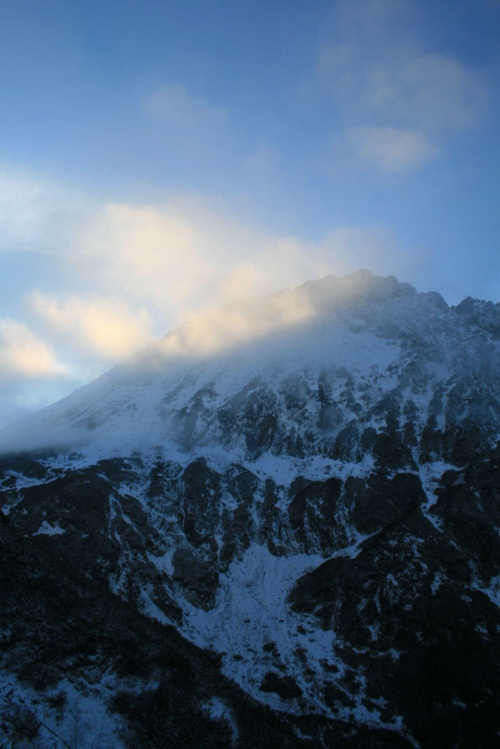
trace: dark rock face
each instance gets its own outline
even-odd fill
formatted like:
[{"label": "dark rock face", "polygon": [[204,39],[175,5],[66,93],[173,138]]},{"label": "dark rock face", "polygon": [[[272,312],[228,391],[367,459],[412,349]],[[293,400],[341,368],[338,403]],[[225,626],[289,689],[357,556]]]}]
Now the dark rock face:
[{"label": "dark rock face", "polygon": [[[322,628],[333,628],[338,638],[334,647],[343,662],[349,664],[352,674],[363,674],[367,698],[376,702],[382,697],[385,703],[385,715],[403,715],[411,735],[423,746],[488,746],[499,728],[498,658],[500,654],[498,606],[475,587],[479,584],[471,562],[473,557],[465,543],[458,543],[455,536],[434,528],[416,508],[389,524],[362,544],[356,558],[342,557],[333,558],[299,580],[288,598],[295,611],[314,614]],[[353,701],[360,689],[360,684],[343,677],[336,685]],[[495,568],[490,566],[486,576],[478,563],[477,570],[486,584]],[[465,541],[475,533],[473,528],[465,533]],[[336,694],[329,689],[330,700]]]},{"label": "dark rock face", "polygon": [[[25,690],[34,690],[35,700],[29,708],[25,691],[18,699],[11,689],[0,691],[1,706],[0,739],[4,745],[54,747],[54,736],[63,746],[77,740],[88,740],[96,745],[116,746],[119,740],[128,746],[153,748],[178,746],[231,747],[236,739],[232,723],[237,726],[237,739],[243,745],[271,749],[277,744],[287,747],[310,747],[319,725],[306,726],[300,739],[290,719],[274,714],[250,698],[235,684],[221,674],[219,657],[199,649],[182,638],[173,627],[166,627],[138,613],[135,607],[110,594],[108,588],[99,580],[90,580],[65,553],[46,548],[43,537],[29,537],[17,527],[0,527],[1,566],[0,651],[2,669],[17,677]],[[104,734],[98,722],[86,729],[73,721],[67,734],[61,719],[72,689],[81,690],[87,699],[96,700],[102,689],[101,681],[106,681],[109,698],[109,713],[116,726],[116,735]],[[232,722],[211,716],[206,706],[214,699],[228,711]],[[329,721],[328,728],[340,741],[350,728],[341,722]],[[35,712],[45,703],[43,719],[39,720]],[[55,693],[54,688],[61,683],[60,691]]]},{"label": "dark rock face", "polygon": [[218,416],[221,431],[224,436],[224,440],[231,440],[241,435],[244,439],[245,445],[249,455],[254,459],[272,446],[278,427],[278,399],[271,389],[267,387],[258,380],[252,382],[232,399],[227,405],[219,411]]},{"label": "dark rock face", "polygon": [[398,473],[391,480],[384,474],[376,473],[371,475],[368,481],[351,478],[346,481],[346,491],[353,505],[352,519],[357,530],[362,533],[372,533],[381,527],[388,526],[396,522],[426,499],[418,475],[407,473]]},{"label": "dark rock face", "polygon": [[[94,467],[63,471],[56,478],[27,462],[39,483],[14,490],[4,473],[4,498],[13,503],[1,526],[14,528],[19,538],[33,539],[40,554],[59,555],[69,567],[85,571],[84,578],[104,591],[110,587],[135,608],[143,608],[147,599],[170,621],[183,627],[182,599],[207,612],[216,607],[222,579],[255,543],[266,545],[271,555],[320,554],[326,560],[295,581],[288,594],[290,613],[305,622],[297,628],[304,642],[317,632],[334,633],[331,651],[325,650],[321,670],[315,670],[306,648],[296,645],[293,657],[300,670],[266,670],[257,690],[296,707],[313,685],[326,710],[335,715],[355,714],[360,705],[378,715],[381,725],[401,716],[404,722],[400,737],[393,727],[375,735],[380,746],[398,745],[406,734],[423,747],[490,746],[497,729],[499,711],[500,615],[494,600],[496,579],[500,579],[500,547],[497,529],[500,525],[500,450],[495,446],[465,465],[445,470],[434,488],[434,503],[430,505],[417,472],[392,472],[377,460],[371,474],[311,480],[298,476],[287,489],[236,464],[221,474],[199,458],[182,469],[176,464],[156,463],[152,469],[131,460],[102,461]],[[278,641],[267,638],[262,647],[263,662],[281,669],[284,658]],[[171,566],[160,569],[155,561],[171,551]],[[141,493],[132,484],[144,476]],[[58,677],[48,673],[43,678],[57,684]],[[359,724],[356,730],[360,741],[364,728]],[[235,652],[233,663],[240,663],[242,656]],[[280,634],[266,629],[266,638]]]},{"label": "dark rock face", "polygon": [[218,576],[213,561],[201,559],[189,549],[176,548],[173,558],[174,573],[172,578],[181,583],[186,592],[186,597],[196,605],[208,608],[214,604],[214,597],[218,581]]},{"label": "dark rock face", "polygon": [[184,486],[184,531],[189,542],[197,547],[211,539],[219,518],[220,506],[219,476],[208,468],[204,460],[199,460],[189,465],[183,474]]},{"label": "dark rock face", "polygon": [[264,692],[274,692],[284,699],[288,699],[300,697],[302,693],[302,691],[291,677],[280,677],[279,674],[272,672],[268,672],[265,677],[259,689]]},{"label": "dark rock face", "polygon": [[290,524],[300,548],[304,550],[313,551],[310,542],[312,538],[317,539],[319,550],[326,552],[347,544],[347,539],[344,525],[335,521],[340,515],[342,487],[342,482],[334,477],[323,482],[318,481],[310,482],[298,477],[290,489],[290,493],[293,498],[288,507],[288,514]]}]

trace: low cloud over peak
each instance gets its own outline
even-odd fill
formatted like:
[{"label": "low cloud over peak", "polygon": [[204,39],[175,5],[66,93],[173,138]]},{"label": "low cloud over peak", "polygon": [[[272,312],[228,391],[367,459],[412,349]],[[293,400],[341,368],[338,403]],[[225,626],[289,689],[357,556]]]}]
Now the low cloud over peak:
[{"label": "low cloud over peak", "polygon": [[93,354],[102,359],[113,362],[128,355],[153,339],[151,318],[144,308],[134,312],[121,300],[101,298],[95,299],[85,299],[73,297],[62,300],[34,292],[31,298],[32,307],[39,318],[51,331],[66,342],[65,346],[67,350],[82,349],[87,356]]}]

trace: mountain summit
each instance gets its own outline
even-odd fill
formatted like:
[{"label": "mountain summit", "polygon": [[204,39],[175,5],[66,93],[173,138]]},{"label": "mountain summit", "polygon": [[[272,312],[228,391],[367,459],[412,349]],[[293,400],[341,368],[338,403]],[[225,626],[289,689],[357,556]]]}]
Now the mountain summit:
[{"label": "mountain summit", "polygon": [[[500,307],[470,298],[451,308],[438,293],[418,293],[412,286],[362,271],[343,278],[330,277],[201,315],[74,394],[3,432],[0,493],[2,543],[15,587],[3,580],[4,632],[23,631],[31,649],[6,635],[4,666],[12,711],[22,698],[37,720],[62,728],[90,694],[103,717],[108,745],[153,746],[272,746],[421,747],[492,746],[497,739],[499,706],[500,606]],[[79,602],[63,627],[48,593],[42,604],[32,591],[34,569],[49,591],[71,589]],[[94,619],[92,599],[126,621],[116,646],[107,641],[108,613]],[[154,725],[168,725],[178,744],[151,735]],[[69,705],[58,713],[49,706],[57,688]],[[201,734],[186,734],[185,704]],[[70,630],[72,643],[50,648],[44,638],[66,643]],[[142,692],[140,716],[134,706],[137,693]],[[37,708],[36,691],[49,707]]]},{"label": "mountain summit", "polygon": [[420,415],[425,402],[425,414],[442,403],[440,414],[452,426],[468,421],[493,425],[500,415],[497,367],[500,308],[468,298],[457,307],[450,309],[438,293],[418,294],[411,285],[398,283],[394,277],[382,278],[361,271],[342,278],[328,277],[266,298],[260,297],[224,307],[199,316],[67,398],[3,433],[3,448],[41,447],[53,444],[100,444],[103,453],[167,445],[185,452],[222,446],[225,455],[230,448],[241,459],[253,459],[267,452],[297,456],[331,453],[333,443],[343,427],[350,426],[351,432],[384,423],[384,407],[378,415],[372,411],[385,398],[390,398],[403,410],[417,400]]}]

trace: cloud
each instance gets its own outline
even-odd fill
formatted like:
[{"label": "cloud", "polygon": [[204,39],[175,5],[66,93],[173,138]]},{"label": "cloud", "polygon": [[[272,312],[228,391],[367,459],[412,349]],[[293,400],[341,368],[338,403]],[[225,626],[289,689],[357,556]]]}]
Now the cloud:
[{"label": "cloud", "polygon": [[96,214],[88,229],[78,239],[78,249],[74,262],[80,270],[105,292],[119,289],[121,294],[135,300],[140,300],[166,313],[188,305],[199,287],[210,282],[213,276],[213,268],[204,256],[211,238],[200,236],[196,223],[174,206],[137,206],[129,204],[109,204]]},{"label": "cloud", "polygon": [[53,251],[56,232],[60,244],[64,243],[64,236],[69,227],[74,231],[82,213],[90,207],[90,201],[75,191],[54,183],[49,180],[36,178],[21,171],[0,164],[0,251],[27,250],[40,252]]},{"label": "cloud", "polygon": [[392,264],[397,257],[399,249],[390,233],[377,227],[341,226],[316,242],[272,233],[232,213],[219,202],[198,196],[173,196],[164,204],[141,206],[130,204],[108,204],[95,215],[93,223],[75,244],[77,251],[72,259],[75,275],[105,298],[118,294],[133,309],[145,309],[161,326],[159,333],[163,333],[195,314],[254,295],[268,295],[283,287],[294,287],[309,279],[322,277],[329,273],[345,274],[367,266],[377,272],[389,255]]},{"label": "cloud", "polygon": [[[348,274],[363,268],[367,269],[376,274],[385,275],[398,274],[404,277],[407,270],[408,260],[407,255],[401,251],[401,247],[391,232],[384,228],[375,226],[368,227],[346,226],[329,232],[322,241],[321,245],[326,256],[332,259],[333,274],[338,276]],[[414,267],[424,260],[423,252],[412,250],[412,263]]]},{"label": "cloud", "polygon": [[189,195],[175,194],[156,204],[111,203],[95,206],[84,200],[85,209],[73,223],[52,198],[43,197],[44,183],[31,180],[33,192],[48,207],[45,216],[41,210],[37,245],[59,264],[60,286],[49,288],[46,277],[39,285],[40,271],[24,285],[31,283],[30,308],[37,325],[51,332],[53,344],[81,350],[110,361],[118,359],[157,336],[162,335],[194,314],[256,294],[268,295],[283,287],[294,287],[308,279],[355,270],[361,266],[362,244],[372,247],[375,236],[380,256],[384,254],[379,229],[344,227],[315,242],[271,232],[228,209],[222,202],[201,194]]},{"label": "cloud", "polygon": [[163,85],[145,98],[141,104],[143,138],[145,142],[140,149],[154,159],[155,171],[161,170],[162,182],[169,181],[173,184],[186,183],[209,186],[210,190],[219,189],[216,185],[234,183],[235,175],[242,168],[242,153],[249,148],[241,136],[233,127],[228,110],[211,102],[187,89],[182,83]]},{"label": "cloud", "polygon": [[78,240],[77,249],[71,260],[75,274],[106,296],[119,292],[122,297],[153,311],[156,317],[164,316],[165,325],[179,322],[194,312],[257,293],[271,293],[281,286],[295,285],[305,278],[323,275],[332,268],[321,247],[289,238],[277,236],[235,218],[223,206],[200,196],[188,197],[176,196],[163,205],[138,206],[130,204],[111,204],[104,206]]},{"label": "cloud", "polygon": [[[314,242],[271,232],[229,209],[225,203],[203,195],[169,195],[161,202],[146,205],[108,202],[97,206],[83,198],[82,209],[72,214],[63,189],[45,191],[47,183],[33,179],[21,184],[33,207],[30,231],[39,262],[23,265],[23,302],[18,302],[15,317],[5,299],[0,344],[3,402],[0,398],[0,420],[12,419],[33,407],[58,399],[138,349],[183,324],[183,328],[168,339],[175,350],[203,355],[302,321],[310,313],[304,304],[282,297],[279,306],[270,310],[269,319],[257,319],[247,306],[237,309],[244,297],[271,294],[282,287],[295,287],[309,279],[348,273],[364,266],[379,272],[397,272],[401,266],[391,237],[377,228],[341,227]],[[20,197],[18,217],[22,218]]]},{"label": "cloud", "polygon": [[73,297],[63,301],[35,292],[31,298],[31,303],[38,317],[44,321],[52,331],[60,335],[66,342],[66,348],[77,347],[104,360],[113,361],[125,357],[153,340],[151,319],[149,314],[143,309],[136,311],[129,309],[123,301],[112,299],[93,299],[89,300]]},{"label": "cloud", "polygon": [[249,180],[262,188],[262,186],[271,184],[275,186],[278,184],[280,164],[281,159],[278,150],[262,139],[254,151],[247,156],[245,166],[245,172]]},{"label": "cloud", "polygon": [[468,129],[479,124],[484,112],[487,98],[486,89],[478,74],[468,69],[456,59],[438,54],[421,54],[414,50],[401,50],[399,61],[394,61],[391,55],[371,65],[361,65],[357,84],[358,92],[355,102],[351,100],[352,92],[342,91],[346,108],[353,106],[353,110],[383,122],[398,122],[417,127],[427,132],[453,132]]},{"label": "cloud", "polygon": [[50,348],[45,342],[38,338],[34,334],[26,325],[7,318],[0,319],[0,380],[12,380],[19,377],[32,379],[65,376],[68,372],[67,368],[58,362],[56,357]]},{"label": "cloud", "polygon": [[336,4],[332,24],[333,31],[325,40],[319,50],[313,87],[320,96],[335,103],[344,126],[344,140],[354,146],[358,153],[385,171],[400,171],[414,167],[438,155],[442,141],[457,133],[476,127],[481,123],[488,105],[488,89],[480,71],[467,65],[451,54],[439,54],[427,48],[425,38],[419,29],[425,25],[421,7],[403,0],[342,0]]},{"label": "cloud", "polygon": [[32,279],[34,289],[30,295],[30,307],[39,325],[51,332],[54,342],[110,361],[119,359],[196,314],[255,295],[268,295],[283,287],[295,287],[307,279],[351,272],[366,264],[366,252],[371,251],[369,267],[377,271],[377,257],[383,258],[394,244],[392,236],[376,227],[341,227],[315,242],[272,233],[229,211],[225,205],[201,195],[174,195],[161,204],[108,203],[88,215],[85,224],[77,223],[67,238],[72,251],[62,255],[56,242],[55,251],[64,276],[64,290],[47,292],[43,287],[36,289],[37,279]]},{"label": "cloud", "polygon": [[342,137],[335,142],[332,154],[341,164],[350,163],[362,167],[367,166],[375,167],[383,172],[395,174],[417,167],[431,159],[436,155],[436,149],[423,133],[411,129],[388,127],[354,127],[347,130]]},{"label": "cloud", "polygon": [[163,340],[161,346],[162,354],[167,357],[190,356],[201,357],[210,356],[239,344],[251,341],[301,323],[310,318],[314,312],[307,297],[299,292],[286,290],[267,299],[265,304],[251,299],[239,304],[225,305],[201,314],[192,315],[185,324],[174,331]]},{"label": "cloud", "polygon": [[229,118],[226,110],[209,104],[202,98],[192,94],[181,84],[163,86],[147,98],[144,102],[144,111],[151,117],[171,126],[190,129],[197,128],[227,128]]}]

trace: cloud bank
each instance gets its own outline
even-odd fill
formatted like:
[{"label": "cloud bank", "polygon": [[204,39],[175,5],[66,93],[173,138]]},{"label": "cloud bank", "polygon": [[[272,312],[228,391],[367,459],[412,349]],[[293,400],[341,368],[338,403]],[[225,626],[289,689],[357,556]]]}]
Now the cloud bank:
[{"label": "cloud bank", "polygon": [[[234,45],[209,47],[201,57],[164,57],[164,42],[154,51],[155,69],[145,69],[124,50],[120,66],[111,54],[98,82],[92,70],[68,89],[57,89],[57,74],[52,82],[69,119],[55,118],[50,98],[40,95],[40,119],[12,106],[10,127],[19,145],[3,157],[30,159],[43,176],[0,163],[0,253],[3,291],[0,296],[2,397],[0,410],[11,418],[74,389],[135,350],[184,324],[176,344],[205,351],[251,337],[264,329],[233,312],[232,322],[219,308],[248,296],[271,293],[329,273],[341,275],[366,267],[378,274],[395,274],[418,283],[423,263],[434,269],[435,283],[453,290],[460,263],[464,280],[474,263],[463,261],[470,241],[492,261],[483,264],[491,278],[496,237],[493,223],[495,176],[493,127],[482,144],[472,131],[487,124],[488,110],[497,115],[493,32],[483,50],[484,2],[465,14],[462,3],[453,30],[442,24],[456,8],[402,0],[332,0],[329,22],[327,4],[313,10],[291,9],[285,26],[277,14],[270,14],[269,27],[256,46],[249,29],[262,29],[257,7]],[[275,311],[281,325],[296,324],[308,310]],[[385,223],[409,239],[403,249],[383,227]],[[299,32],[302,46],[293,59],[282,51],[293,49]],[[415,242],[433,245],[429,261]],[[468,38],[467,20],[483,17]],[[437,169],[437,161],[447,153],[452,156],[445,168]],[[71,180],[84,181],[89,192],[73,188]],[[270,231],[255,216],[275,227],[289,227]],[[46,168],[59,177],[44,177]]]},{"label": "cloud bank", "polygon": [[468,66],[451,54],[443,54],[427,48],[424,36],[419,31],[422,25],[422,7],[405,0],[341,0],[335,5],[330,32],[319,49],[313,87],[319,96],[335,103],[345,126],[342,134],[335,136],[333,157],[337,160],[342,152],[345,161],[390,173],[412,170],[440,154],[446,139],[481,124],[488,105],[488,89],[480,71]]},{"label": "cloud bank", "polygon": [[[13,285],[0,301],[2,378],[17,378],[16,389],[50,381],[71,389],[146,344],[184,323],[182,344],[208,348],[255,334],[235,312],[231,324],[221,311],[211,313],[211,331],[202,329],[206,311],[257,294],[266,294],[332,273],[340,276],[366,266],[376,273],[406,276],[409,253],[402,253],[391,234],[377,226],[337,226],[312,240],[272,233],[211,195],[167,193],[153,201],[98,199],[32,174],[0,166],[0,251],[6,264],[22,254],[24,263],[17,263]],[[322,173],[371,172],[398,180],[439,158],[453,137],[482,125],[491,95],[480,70],[433,45],[425,32],[426,6],[405,0],[337,0],[316,50],[312,49],[306,74],[308,103],[333,121],[330,135],[322,128],[316,152],[323,149]],[[205,97],[204,90],[169,80],[149,92],[141,91],[134,104],[142,135],[161,162],[173,169],[201,164],[216,178],[218,168],[241,167],[248,178],[277,192],[287,184],[276,177],[284,150],[271,140],[243,137],[244,127],[235,121],[235,111]],[[426,259],[412,247],[411,270]],[[284,324],[295,316],[279,315]],[[297,309],[297,320],[308,311]]]},{"label": "cloud bank", "polygon": [[40,378],[67,375],[67,368],[58,362],[56,356],[47,344],[35,336],[31,330],[25,325],[10,319],[0,319],[0,380],[14,380],[18,378]]},{"label": "cloud bank", "polygon": [[[380,272],[393,272],[397,249],[391,235],[375,227],[341,227],[315,242],[273,233],[229,210],[226,204],[203,195],[171,195],[157,204],[142,204],[109,202],[99,205],[83,199],[78,212],[72,212],[77,199],[62,188],[57,190],[33,179],[19,182],[4,174],[0,184],[6,192],[19,185],[22,195],[19,229],[3,232],[5,259],[27,252],[39,252],[41,267],[24,262],[23,281],[24,294],[18,319],[5,315],[1,329],[2,378],[16,378],[16,397],[4,388],[4,401],[9,398],[9,414],[21,415],[33,400],[29,395],[50,381],[54,387],[45,389],[52,398],[64,395],[147,344],[183,324],[182,333],[170,338],[171,347],[197,349],[203,354],[269,332],[269,321],[253,320],[246,313],[239,315],[234,305],[246,297],[269,294],[330,273],[341,275],[365,266]],[[278,326],[299,323],[309,312],[295,301],[296,309],[286,305],[283,297],[271,317]],[[11,403],[21,404],[16,412]],[[50,272],[43,273],[44,262]]]},{"label": "cloud bank", "polygon": [[35,291],[30,299],[34,312],[43,323],[59,335],[68,350],[76,345],[83,349],[85,355],[94,354],[100,358],[113,362],[130,354],[153,340],[151,317],[143,308],[134,314],[123,301],[110,299],[83,299],[76,297],[71,297],[62,301]]}]

